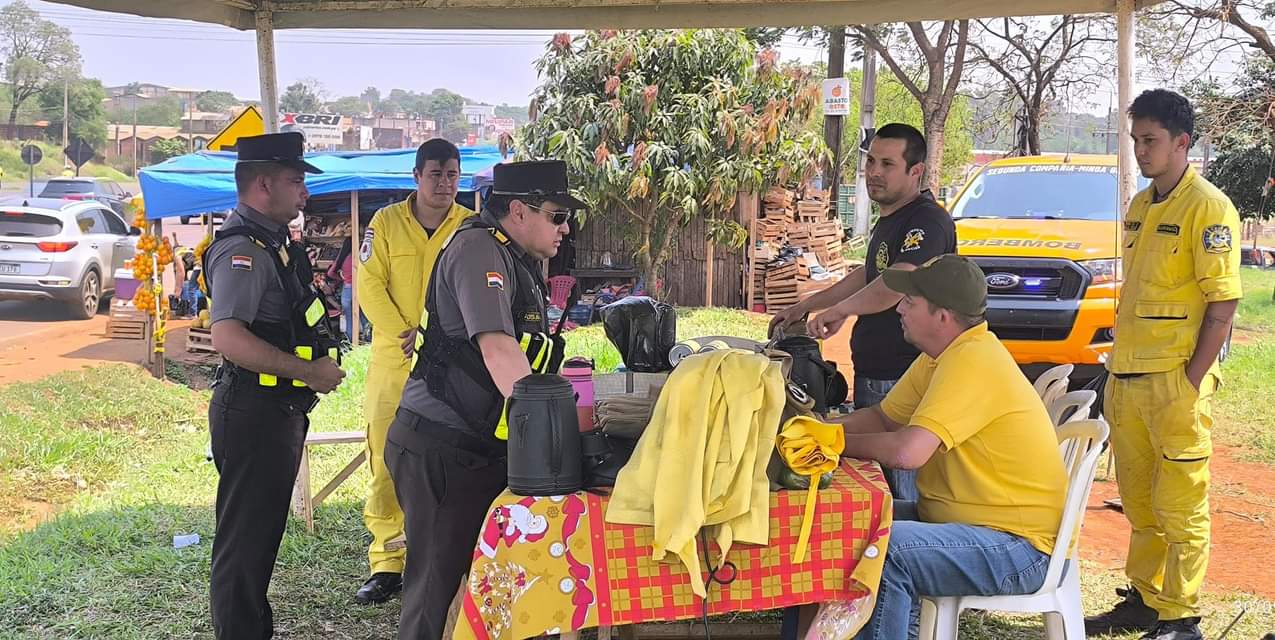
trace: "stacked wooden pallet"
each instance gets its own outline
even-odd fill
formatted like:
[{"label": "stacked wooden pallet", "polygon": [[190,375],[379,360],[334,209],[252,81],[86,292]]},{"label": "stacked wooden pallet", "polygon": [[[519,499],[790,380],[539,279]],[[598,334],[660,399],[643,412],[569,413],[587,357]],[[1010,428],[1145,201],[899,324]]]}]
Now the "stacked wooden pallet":
[{"label": "stacked wooden pallet", "polygon": [[114,301],[111,306],[106,331],[107,338],[115,339],[146,340],[150,330],[150,318],[148,314],[138,310],[131,303],[124,301]]},{"label": "stacked wooden pallet", "polygon": [[789,240],[792,245],[802,249],[803,253],[812,254],[817,257],[819,264],[829,271],[839,271],[844,269],[844,259],[842,255],[842,234],[838,221],[826,221],[824,222],[793,225],[789,230]]},{"label": "stacked wooden pallet", "polygon": [[767,266],[765,274],[764,299],[767,311],[773,313],[787,308],[795,304],[799,301],[798,283],[799,279],[798,266],[794,260],[785,262],[773,263]]},{"label": "stacked wooden pallet", "polygon": [[796,218],[798,222],[813,223],[822,222],[828,220],[828,191],[809,190],[797,204],[796,211]]},{"label": "stacked wooden pallet", "polygon": [[186,349],[189,352],[212,353],[217,353],[213,346],[210,328],[206,329],[194,327],[190,327],[187,334]]}]

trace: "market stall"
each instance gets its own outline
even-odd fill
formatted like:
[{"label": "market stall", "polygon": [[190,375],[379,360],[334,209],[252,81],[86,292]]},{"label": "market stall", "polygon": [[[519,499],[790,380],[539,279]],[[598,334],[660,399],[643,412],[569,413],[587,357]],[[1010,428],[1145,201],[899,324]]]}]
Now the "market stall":
[{"label": "market stall", "polygon": [[[377,210],[404,197],[417,187],[413,175],[416,149],[364,152],[332,152],[307,154],[306,160],[323,170],[323,174],[306,174],[306,186],[312,196],[306,206],[302,238],[311,254],[316,271],[327,270],[347,238],[356,247],[363,230]],[[177,157],[141,170],[140,181],[145,203],[145,218],[156,226],[160,219],[201,214],[232,209],[237,202],[234,178],[235,153],[202,151]],[[477,189],[490,182],[491,168],[503,158],[495,146],[461,147],[461,177],[459,202],[476,207]],[[360,315],[356,290],[353,296],[353,316]],[[352,342],[358,344],[358,335],[353,335]]]}]

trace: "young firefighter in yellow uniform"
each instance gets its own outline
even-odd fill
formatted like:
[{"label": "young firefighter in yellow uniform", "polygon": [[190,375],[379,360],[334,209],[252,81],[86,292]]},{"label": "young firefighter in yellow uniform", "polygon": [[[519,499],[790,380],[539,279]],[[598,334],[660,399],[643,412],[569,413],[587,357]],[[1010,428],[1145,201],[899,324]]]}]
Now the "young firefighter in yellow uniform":
[{"label": "young firefighter in yellow uniform", "polygon": [[1194,122],[1193,107],[1183,96],[1161,89],[1141,93],[1129,108],[1136,155],[1142,174],[1154,183],[1132,200],[1124,225],[1123,256],[1124,283],[1116,323],[1116,337],[1107,367],[1111,374],[1105,390],[1104,413],[1110,422],[1120,495],[1132,532],[1125,570],[1132,586],[1113,610],[1086,620],[1089,635],[1145,631],[1143,638],[1158,640],[1200,640],[1198,597],[1207,566],[1210,538],[1208,495],[1212,396],[1218,384],[1218,355],[1228,336],[1241,293],[1238,246],[1239,216],[1229,199],[1188,165]]},{"label": "young firefighter in yellow uniform", "polygon": [[414,172],[418,190],[404,201],[378,210],[366,231],[360,249],[356,280],[358,301],[373,327],[372,353],[366,379],[365,412],[368,456],[372,476],[364,511],[365,524],[372,536],[369,558],[371,576],[358,591],[355,598],[363,604],[382,603],[401,590],[405,547],[390,548],[390,542],[403,535],[403,516],[384,458],[386,435],[398,406],[411,366],[420,315],[435,260],[459,224],[475,213],[455,202],[460,176],[460,155],[456,146],[440,138],[424,142],[417,151]]}]

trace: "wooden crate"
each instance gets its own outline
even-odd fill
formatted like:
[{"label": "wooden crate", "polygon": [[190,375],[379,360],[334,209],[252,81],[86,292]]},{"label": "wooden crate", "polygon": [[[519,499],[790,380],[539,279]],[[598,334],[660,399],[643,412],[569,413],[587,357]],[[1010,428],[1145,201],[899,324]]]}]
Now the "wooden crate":
[{"label": "wooden crate", "polygon": [[186,342],[186,350],[189,352],[212,353],[217,353],[213,346],[211,332],[209,329],[190,327],[188,330]]},{"label": "wooden crate", "polygon": [[130,304],[120,302],[116,302],[111,305],[106,331],[107,337],[113,339],[146,340],[149,335],[151,319],[149,315],[138,310]]}]

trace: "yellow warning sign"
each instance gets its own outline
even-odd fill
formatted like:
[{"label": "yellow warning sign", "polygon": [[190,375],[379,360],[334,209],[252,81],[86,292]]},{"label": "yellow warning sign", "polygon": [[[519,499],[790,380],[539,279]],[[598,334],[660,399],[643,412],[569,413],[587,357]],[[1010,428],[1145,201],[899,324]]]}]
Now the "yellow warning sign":
[{"label": "yellow warning sign", "polygon": [[212,151],[233,150],[239,138],[249,136],[262,135],[265,131],[264,122],[261,114],[255,106],[250,105],[235,118],[207,144],[207,149]]}]

